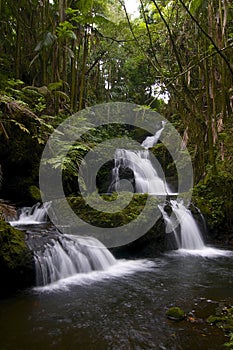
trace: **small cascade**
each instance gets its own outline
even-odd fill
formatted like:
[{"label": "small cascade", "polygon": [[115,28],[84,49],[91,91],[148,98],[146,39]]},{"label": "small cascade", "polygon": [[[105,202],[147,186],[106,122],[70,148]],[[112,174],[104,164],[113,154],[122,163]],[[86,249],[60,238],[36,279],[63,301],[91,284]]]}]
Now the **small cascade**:
[{"label": "small cascade", "polygon": [[31,225],[44,223],[48,221],[47,214],[47,209],[49,208],[50,204],[51,203],[44,203],[42,206],[40,202],[31,207],[24,207],[19,210],[18,214],[18,218],[12,221],[10,221],[11,226],[26,225]]},{"label": "small cascade", "polygon": [[127,168],[131,169],[134,175],[135,183],[135,189],[136,193],[146,193],[162,195],[166,195],[169,191],[168,187],[165,181],[160,178],[156,170],[153,166],[149,158],[149,152],[146,150],[138,151],[134,151],[122,149],[117,149],[115,153],[115,166],[113,170],[113,179],[112,183],[110,187],[115,186],[115,191],[119,190],[119,185],[120,181],[119,174],[120,168],[126,169]]},{"label": "small cascade", "polygon": [[100,242],[96,239],[92,237],[84,237],[72,235],[62,235],[51,225],[42,230],[35,227],[40,224],[48,222],[47,211],[50,207],[50,203],[42,204],[38,203],[32,207],[25,207],[19,210],[18,219],[8,222],[13,226],[23,227],[25,225],[30,225],[30,230],[27,231],[27,243],[29,247],[33,252],[34,256],[36,276],[36,286],[44,286],[65,278],[81,273],[88,273],[92,271],[98,271],[105,270],[116,263],[115,259],[108,249]]},{"label": "small cascade", "polygon": [[108,249],[96,239],[92,237],[82,237],[56,234],[54,238],[50,238],[48,242],[38,249],[36,249],[32,236],[28,243],[34,253],[36,271],[36,282],[37,286],[43,286],[74,275],[78,273],[87,273],[93,271],[105,270],[117,262]]},{"label": "small cascade", "polygon": [[200,209],[197,207],[192,203],[192,205],[197,214],[198,219],[199,217],[198,221],[200,224],[201,230],[203,234],[204,237],[208,235],[208,230],[207,226],[206,221]]},{"label": "small cascade", "polygon": [[146,193],[160,195],[165,196],[163,195],[172,194],[166,181],[162,178],[158,172],[163,173],[161,167],[159,169],[155,169],[150,159],[150,155],[148,149],[157,143],[166,123],[162,121],[162,127],[156,132],[154,136],[149,136],[143,141],[141,145],[145,150],[136,150],[116,149],[115,154],[114,167],[112,171],[112,181],[109,188],[108,192],[117,191],[120,189],[120,169],[129,169],[133,172],[134,176],[135,184],[135,193]]},{"label": "small cascade", "polygon": [[190,210],[186,208],[183,204],[183,203],[175,201],[176,200],[171,200],[171,205],[173,212],[176,216],[178,220],[180,228],[180,237],[177,235],[175,235],[177,239],[177,244],[179,248],[191,250],[202,249],[206,246],[205,245],[201,236],[201,234],[196,222]]},{"label": "small cascade", "polygon": [[[135,150],[117,149],[115,152],[115,165],[112,174],[112,182],[109,188],[109,192],[115,191],[119,191],[121,182],[120,175],[120,170],[129,169],[133,172],[136,193],[147,193],[153,195],[159,195],[168,197],[176,195],[178,194],[171,192],[165,180],[161,175],[163,173],[159,164],[160,163],[153,165],[150,159],[149,148],[153,147],[158,141],[165,126],[165,122],[162,122],[162,127],[152,136],[147,137],[142,143],[143,150]],[[190,250],[200,250],[205,248],[205,246],[199,229],[191,211],[184,206],[184,204],[173,199],[158,207],[163,217],[167,233],[172,232],[174,236],[173,241],[175,248]],[[166,204],[170,205],[171,215],[169,216],[165,209]]]},{"label": "small cascade", "polygon": [[165,126],[166,122],[164,121],[162,121],[162,128],[158,130],[155,134],[156,135],[146,137],[146,139],[142,142],[141,146],[146,149],[148,149],[152,147],[157,144],[158,141]]},{"label": "small cascade", "polygon": [[162,205],[158,205],[158,207],[163,217],[165,225],[165,232],[169,234],[173,233],[174,234],[175,242],[175,247],[179,249],[181,248],[181,241],[179,235],[178,228],[179,224],[177,221],[176,216],[175,219],[173,215],[169,216]]}]

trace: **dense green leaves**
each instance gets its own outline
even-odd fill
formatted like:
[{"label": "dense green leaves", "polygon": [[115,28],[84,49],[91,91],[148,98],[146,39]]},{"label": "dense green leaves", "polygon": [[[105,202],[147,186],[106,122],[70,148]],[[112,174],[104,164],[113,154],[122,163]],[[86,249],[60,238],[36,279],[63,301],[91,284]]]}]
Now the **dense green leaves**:
[{"label": "dense green leaves", "polygon": [[53,44],[56,39],[56,35],[55,37],[51,32],[46,32],[48,33],[45,33],[43,40],[39,42],[35,48],[35,49],[36,52],[40,51],[45,47],[49,47]]},{"label": "dense green leaves", "polygon": [[[132,18],[127,12],[123,1],[98,0],[78,1],[57,0],[29,1],[23,0],[19,2],[1,0],[0,29],[1,34],[0,49],[0,136],[5,141],[14,138],[14,132],[20,138],[19,133],[39,144],[44,143],[55,127],[71,113],[93,104],[111,101],[127,101],[149,106],[162,112],[177,128],[183,138],[183,147],[188,149],[193,159],[195,182],[220,175],[226,179],[229,187],[233,170],[232,160],[233,70],[232,40],[233,32],[233,8],[230,1],[198,0],[187,1],[183,0],[139,0],[140,12],[137,18]],[[75,174],[79,161],[90,145],[89,140],[82,140],[71,152],[63,164],[67,180]],[[170,97],[166,105],[161,97],[160,90]],[[59,161],[58,153],[51,164],[56,167]],[[231,210],[228,205],[225,211],[229,217]]]},{"label": "dense green leaves", "polygon": [[208,1],[206,0],[202,1],[204,0],[192,0],[191,2],[190,0],[189,8],[190,12],[194,15],[196,15],[199,10],[200,12],[201,7],[206,7]]}]

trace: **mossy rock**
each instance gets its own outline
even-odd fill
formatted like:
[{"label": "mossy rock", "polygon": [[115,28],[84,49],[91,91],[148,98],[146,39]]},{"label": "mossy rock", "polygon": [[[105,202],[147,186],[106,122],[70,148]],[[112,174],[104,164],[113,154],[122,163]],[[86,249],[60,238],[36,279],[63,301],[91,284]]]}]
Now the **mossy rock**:
[{"label": "mossy rock", "polygon": [[[67,200],[74,213],[84,221],[74,222],[74,230],[84,233],[86,228],[85,222],[95,227],[100,227],[105,228],[105,244],[109,239],[111,242],[111,237],[108,232],[107,228],[117,227],[121,227],[125,240],[122,245],[112,248],[111,251],[116,258],[131,258],[154,257],[166,250],[166,238],[164,222],[158,208],[159,199],[155,197],[144,194],[122,192],[118,194],[114,193],[111,195],[103,195],[101,196],[105,203],[103,204],[97,200],[95,195],[89,195],[86,202],[82,196],[76,196],[68,197]],[[158,214],[158,219],[155,218],[155,223],[150,226],[144,234],[133,236],[134,232],[127,228],[127,224],[140,217],[138,221],[138,226],[135,225],[137,232],[141,232],[148,223],[148,217],[153,218]],[[63,200],[56,200],[56,208],[57,212],[62,212],[63,218],[63,224],[71,227],[72,223],[70,220],[70,212],[66,210]],[[112,203],[118,198],[119,207],[114,203],[113,211],[111,213]],[[143,212],[146,203],[147,205],[147,211]],[[110,211],[106,211],[106,204]],[[135,237],[134,241],[131,237]],[[87,202],[92,204],[87,204]]]},{"label": "mossy rock", "polygon": [[31,196],[32,199],[37,201],[41,201],[41,195],[40,191],[38,187],[34,185],[33,185],[29,187],[29,192]]},{"label": "mossy rock", "polygon": [[207,318],[207,322],[213,325],[214,324],[216,325],[218,323],[222,323],[223,321],[223,317],[219,316],[211,315]]},{"label": "mossy rock", "polygon": [[226,348],[233,349],[233,308],[231,307],[226,307],[222,308],[221,306],[220,310],[218,307],[216,310],[216,315],[211,315],[207,318],[207,322],[211,325],[215,326],[223,330],[225,334],[229,339],[229,341],[223,344]]},{"label": "mossy rock", "polygon": [[[95,195],[89,195],[88,199],[89,203],[92,203],[93,207],[98,207],[98,210],[94,209],[89,205],[85,201],[81,196],[69,198],[69,203],[76,214],[82,219],[96,226],[103,227],[118,227],[127,224],[132,220],[136,218],[144,208],[145,204],[148,199],[146,194],[134,194],[132,198],[132,193],[124,192],[119,193],[121,194],[114,193],[111,195],[103,195],[102,197],[105,202],[102,206],[98,199]],[[109,202],[109,206],[112,204],[110,203],[114,201],[118,198],[120,199],[119,208],[115,207],[114,212],[106,212],[106,202]],[[151,202],[151,212],[153,212],[153,209],[157,203],[155,198],[152,204]],[[148,220],[146,217],[142,219]]]},{"label": "mossy rock", "polygon": [[7,223],[3,221],[0,221],[0,268],[1,282],[0,295],[4,295],[10,292],[20,289],[28,287],[34,284],[35,276],[35,270],[34,263],[33,254],[30,250],[26,244],[25,239],[25,235],[23,232],[16,229],[12,227]]},{"label": "mossy rock", "polygon": [[166,313],[167,318],[168,318],[175,321],[179,321],[184,320],[185,316],[185,312],[180,308],[178,307],[171,307]]},{"label": "mossy rock", "polygon": [[231,190],[233,185],[233,181],[232,174],[223,172],[220,172],[218,176],[211,175],[207,176],[196,185],[193,190],[193,195],[192,199],[194,203],[201,211],[207,221],[207,225],[212,235],[215,236],[222,235],[221,233],[225,231],[231,232],[232,228],[233,203],[232,198],[232,194]]}]

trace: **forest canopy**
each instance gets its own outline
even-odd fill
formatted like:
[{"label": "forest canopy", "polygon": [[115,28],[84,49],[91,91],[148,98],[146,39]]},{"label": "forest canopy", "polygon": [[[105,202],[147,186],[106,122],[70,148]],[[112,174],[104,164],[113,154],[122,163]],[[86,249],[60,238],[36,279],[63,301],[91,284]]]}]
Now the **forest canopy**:
[{"label": "forest canopy", "polygon": [[[114,1],[110,0],[39,0],[1,0],[0,5],[0,125],[1,163],[3,174],[3,195],[11,197],[17,186],[19,178],[24,187],[30,188],[38,183],[38,165],[43,146],[54,127],[71,114],[84,108],[98,103],[114,101],[132,102],[155,109],[173,123],[183,137],[183,148],[187,147],[191,155],[194,167],[197,201],[202,205],[200,193],[205,193],[210,199],[219,198],[216,205],[224,211],[223,217],[230,221],[232,215],[233,137],[233,5],[230,0],[156,0],[139,0],[139,15],[135,18],[128,13],[123,0]],[[77,149],[76,156],[88,149],[91,143],[97,141],[93,139]],[[166,102],[162,97],[164,93],[167,98]],[[68,173],[73,171],[72,163]]]}]

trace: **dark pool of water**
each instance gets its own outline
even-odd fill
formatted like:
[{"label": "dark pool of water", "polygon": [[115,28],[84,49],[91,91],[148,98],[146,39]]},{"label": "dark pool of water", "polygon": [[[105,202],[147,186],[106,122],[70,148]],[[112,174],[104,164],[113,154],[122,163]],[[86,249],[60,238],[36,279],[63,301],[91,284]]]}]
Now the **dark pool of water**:
[{"label": "dark pool of water", "polygon": [[[230,252],[228,256],[201,256],[178,254],[168,254],[155,259],[136,262],[121,261],[110,271],[103,273],[97,273],[87,276],[76,276],[47,288],[29,290],[10,298],[0,301],[0,350],[45,350],[49,349],[64,350],[107,350],[176,349],[205,350],[224,349],[223,344],[227,339],[221,330],[207,324],[205,320],[222,301],[224,305],[233,305],[233,256]],[[173,305],[182,307],[186,312],[193,311],[196,317],[201,318],[200,323],[190,323],[186,321],[174,322],[166,318],[166,310]]]}]

